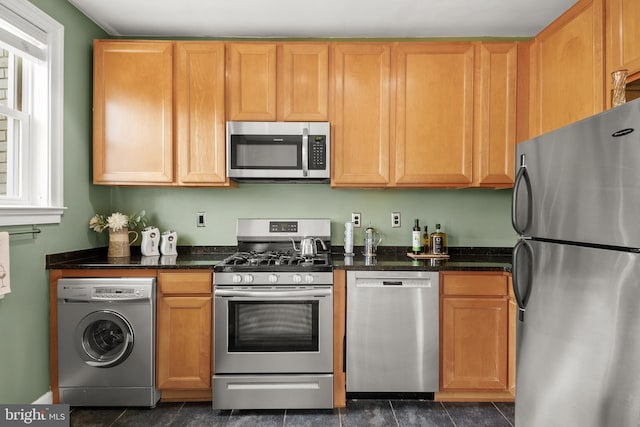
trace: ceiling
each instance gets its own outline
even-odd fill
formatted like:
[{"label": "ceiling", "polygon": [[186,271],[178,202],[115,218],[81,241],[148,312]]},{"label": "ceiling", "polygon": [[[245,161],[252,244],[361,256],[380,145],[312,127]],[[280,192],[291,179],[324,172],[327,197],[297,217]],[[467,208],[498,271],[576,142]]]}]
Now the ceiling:
[{"label": "ceiling", "polygon": [[112,36],[181,37],[230,37],[344,38],[480,37],[529,37],[535,35],[574,4],[576,0],[311,0],[170,0],[67,0]]}]

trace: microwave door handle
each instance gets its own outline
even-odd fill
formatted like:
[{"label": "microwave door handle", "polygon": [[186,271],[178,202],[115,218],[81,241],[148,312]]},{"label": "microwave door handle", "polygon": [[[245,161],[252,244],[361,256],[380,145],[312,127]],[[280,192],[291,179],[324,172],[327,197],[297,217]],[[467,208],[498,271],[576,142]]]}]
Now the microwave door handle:
[{"label": "microwave door handle", "polygon": [[302,169],[303,177],[308,177],[308,154],[309,136],[309,132],[308,127],[303,128],[302,145]]}]

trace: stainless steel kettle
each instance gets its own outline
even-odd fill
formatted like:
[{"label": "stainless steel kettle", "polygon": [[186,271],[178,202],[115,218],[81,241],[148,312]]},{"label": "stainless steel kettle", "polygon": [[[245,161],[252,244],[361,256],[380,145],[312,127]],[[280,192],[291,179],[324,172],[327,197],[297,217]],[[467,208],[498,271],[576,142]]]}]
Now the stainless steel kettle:
[{"label": "stainless steel kettle", "polygon": [[299,252],[302,257],[313,257],[317,255],[317,248],[316,241],[320,242],[324,251],[328,250],[325,244],[320,238],[314,237],[305,237],[301,240],[299,248],[296,247],[296,243],[293,238],[290,238],[292,242],[294,251]]},{"label": "stainless steel kettle", "polygon": [[141,252],[142,256],[155,256],[160,255],[159,250],[160,234],[158,228],[151,226],[144,228],[141,232],[142,237],[141,242]]}]

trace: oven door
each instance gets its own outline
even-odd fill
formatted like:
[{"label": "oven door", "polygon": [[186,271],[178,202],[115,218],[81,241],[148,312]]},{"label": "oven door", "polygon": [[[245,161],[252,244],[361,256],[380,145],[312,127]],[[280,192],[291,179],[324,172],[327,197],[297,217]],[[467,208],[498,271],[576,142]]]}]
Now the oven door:
[{"label": "oven door", "polygon": [[268,287],[255,286],[251,288],[241,287],[215,287],[214,296],[215,303],[214,346],[214,366],[216,374],[265,373],[331,373],[333,369],[333,307],[331,286],[304,287],[290,286]]}]

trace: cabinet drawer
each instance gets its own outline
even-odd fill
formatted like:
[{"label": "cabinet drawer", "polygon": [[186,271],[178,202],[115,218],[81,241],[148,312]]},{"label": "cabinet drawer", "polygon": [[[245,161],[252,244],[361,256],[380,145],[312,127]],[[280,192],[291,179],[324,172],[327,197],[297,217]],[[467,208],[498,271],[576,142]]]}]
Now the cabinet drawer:
[{"label": "cabinet drawer", "polygon": [[508,276],[501,273],[497,274],[482,274],[474,273],[470,274],[448,273],[442,273],[443,288],[442,289],[443,295],[459,295],[482,296],[507,295],[508,291]]},{"label": "cabinet drawer", "polygon": [[212,292],[212,277],[210,271],[202,272],[189,271],[183,272],[160,272],[158,275],[159,289],[162,294],[199,294]]}]

